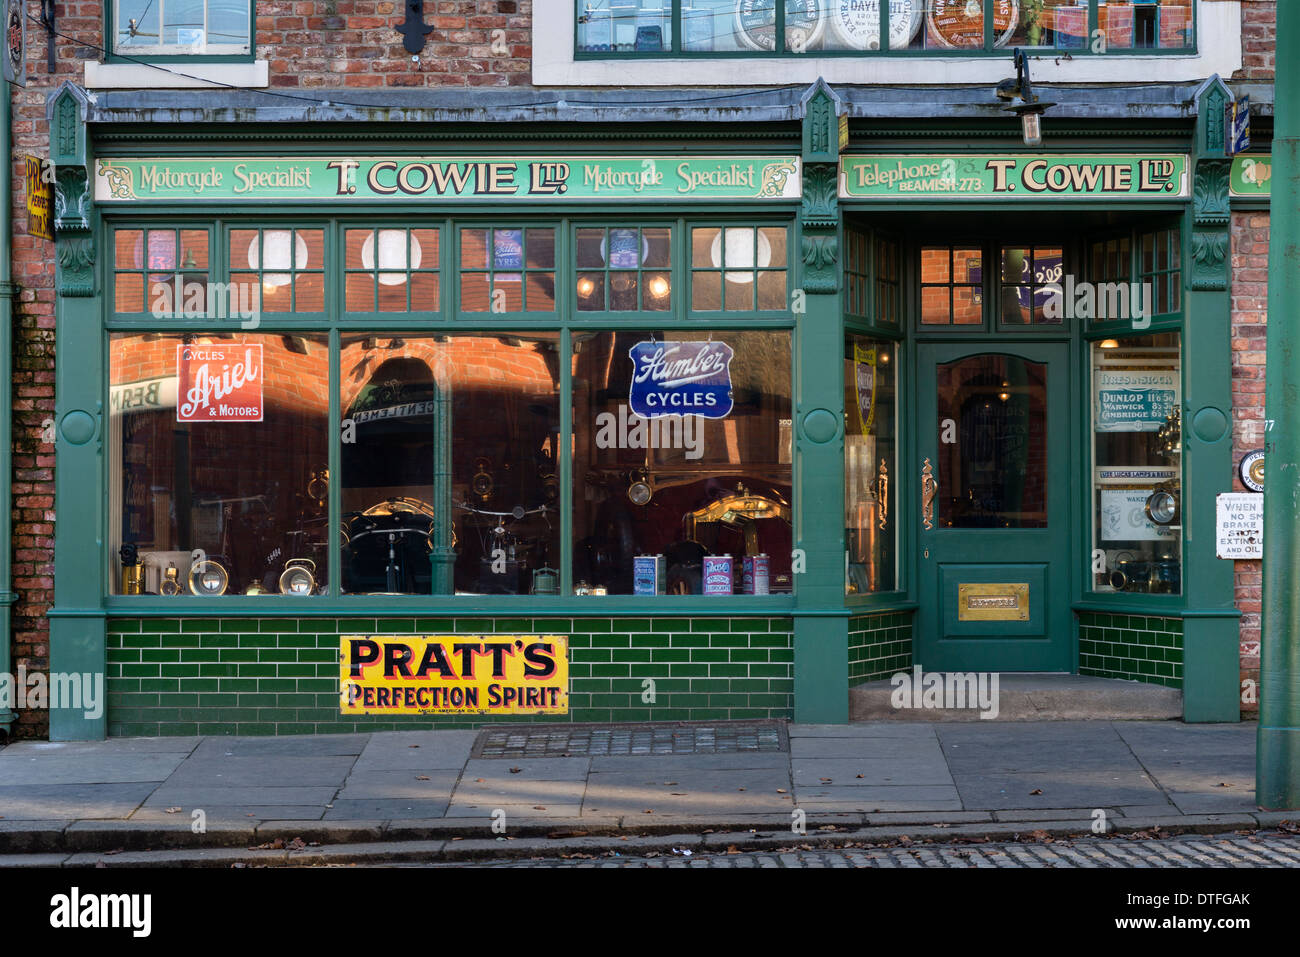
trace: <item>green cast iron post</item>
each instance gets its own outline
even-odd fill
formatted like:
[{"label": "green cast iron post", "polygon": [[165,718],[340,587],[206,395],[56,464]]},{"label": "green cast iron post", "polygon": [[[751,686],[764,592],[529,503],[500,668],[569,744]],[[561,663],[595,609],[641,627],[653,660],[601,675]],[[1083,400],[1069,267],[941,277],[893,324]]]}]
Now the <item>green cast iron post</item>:
[{"label": "green cast iron post", "polygon": [[[11,591],[12,520],[11,515],[12,431],[12,307],[14,292],[11,261],[11,192],[7,187],[0,191],[0,367],[6,371],[6,383],[0,391],[0,675],[11,675],[11,623],[10,610],[16,596]],[[6,170],[12,170],[11,90],[8,81],[0,81],[0,156],[4,161]],[[16,716],[4,703],[0,702],[0,731],[8,731]]]},{"label": "green cast iron post", "polygon": [[1260,710],[1257,746],[1257,803],[1266,809],[1300,808],[1300,537],[1297,533],[1300,489],[1300,342],[1295,312],[1300,305],[1300,147],[1300,4],[1279,2],[1277,12],[1273,183],[1270,225],[1265,417],[1273,423],[1266,435],[1263,548],[1262,635],[1260,654]]}]

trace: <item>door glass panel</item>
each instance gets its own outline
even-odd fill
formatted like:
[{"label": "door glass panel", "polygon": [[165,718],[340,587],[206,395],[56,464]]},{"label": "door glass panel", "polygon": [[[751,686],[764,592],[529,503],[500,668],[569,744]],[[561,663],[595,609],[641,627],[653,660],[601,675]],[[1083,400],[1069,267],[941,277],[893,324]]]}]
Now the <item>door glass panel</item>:
[{"label": "door glass panel", "polygon": [[1047,365],[1012,356],[987,354],[964,358],[937,366],[938,454],[938,523],[941,528],[1047,528],[1047,460],[1046,415]]}]

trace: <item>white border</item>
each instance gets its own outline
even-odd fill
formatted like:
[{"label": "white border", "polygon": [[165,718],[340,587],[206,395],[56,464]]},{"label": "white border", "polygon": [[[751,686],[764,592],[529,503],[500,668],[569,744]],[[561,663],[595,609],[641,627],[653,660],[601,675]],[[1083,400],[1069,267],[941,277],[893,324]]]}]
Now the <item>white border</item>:
[{"label": "white border", "polygon": [[[615,87],[774,86],[811,84],[821,77],[831,84],[956,85],[994,84],[1007,77],[1011,51],[1004,57],[897,57],[865,55],[861,57],[766,57],[714,59],[644,59],[574,60],[575,0],[532,0],[532,80],[534,86]],[[1198,53],[1193,55],[1126,56],[1112,55],[1072,59],[1031,55],[1033,80],[1045,83],[1145,83],[1201,80],[1213,74],[1228,78],[1242,68],[1241,0],[1197,0]]]},{"label": "white border", "polygon": [[233,87],[248,88],[264,88],[269,86],[269,61],[259,60],[251,62],[215,63],[172,61],[157,67],[134,63],[104,63],[89,60],[85,64],[84,84],[87,89],[164,89]]}]

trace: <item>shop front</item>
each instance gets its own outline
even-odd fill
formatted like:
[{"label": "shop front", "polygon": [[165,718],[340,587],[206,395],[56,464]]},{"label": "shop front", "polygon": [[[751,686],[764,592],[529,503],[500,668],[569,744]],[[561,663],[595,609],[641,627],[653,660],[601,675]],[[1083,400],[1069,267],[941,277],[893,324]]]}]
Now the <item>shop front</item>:
[{"label": "shop front", "polygon": [[[67,85],[51,105],[59,143],[58,514],[51,670],[106,671],[110,706],[102,719],[63,709],[51,717],[56,740],[125,734],[310,733],[512,720],[601,721],[782,718],[845,721],[850,686],[908,669],[1085,673],[1181,687],[1189,720],[1235,720],[1236,649],[1230,563],[1225,571],[1193,547],[1224,451],[1209,409],[1228,417],[1225,295],[1204,281],[1199,242],[1222,225],[1199,217],[1202,164],[1192,129],[1042,155],[877,142],[851,123],[839,150],[845,102],[821,84],[765,121],[688,136],[680,126],[637,135],[575,124],[525,138],[515,128],[394,135],[370,121],[304,126],[295,140],[194,109],[144,133],[127,93],[95,103]],[[367,680],[452,686],[490,671],[520,693],[369,694]],[[559,653],[564,687],[548,694],[529,685]]]}]

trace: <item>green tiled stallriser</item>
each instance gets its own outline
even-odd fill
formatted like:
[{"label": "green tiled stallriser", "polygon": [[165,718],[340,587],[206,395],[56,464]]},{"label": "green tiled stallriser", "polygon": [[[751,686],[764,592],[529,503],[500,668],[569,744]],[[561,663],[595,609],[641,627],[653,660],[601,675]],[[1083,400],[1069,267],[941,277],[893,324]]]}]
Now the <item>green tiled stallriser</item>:
[{"label": "green tiled stallriser", "polygon": [[[108,622],[108,734],[115,736],[222,734],[254,735],[365,732],[436,727],[473,727],[504,721],[587,722],[791,718],[793,705],[793,626],[788,618],[696,618],[468,619],[119,619]],[[459,715],[345,717],[338,712],[339,636],[346,634],[554,634],[569,635],[570,713],[543,717]],[[655,679],[655,703],[642,702],[645,678]]]},{"label": "green tiled stallriser", "polygon": [[1081,613],[1079,617],[1079,674],[1142,681],[1181,689],[1183,684],[1183,627],[1181,619],[1173,619],[1117,614]]},{"label": "green tiled stallriser", "polygon": [[901,671],[908,671],[912,666],[912,614],[908,612],[893,612],[852,618],[849,624],[849,681],[853,685],[890,676]]}]

